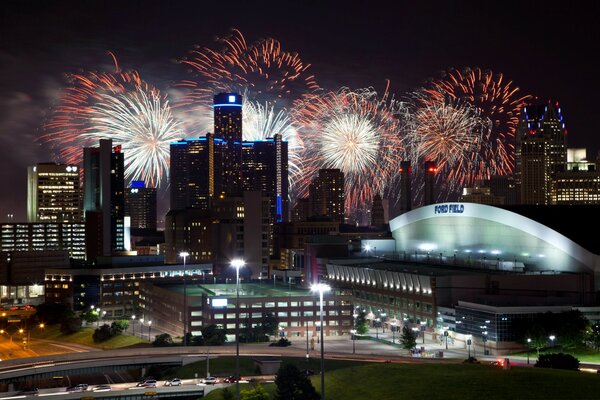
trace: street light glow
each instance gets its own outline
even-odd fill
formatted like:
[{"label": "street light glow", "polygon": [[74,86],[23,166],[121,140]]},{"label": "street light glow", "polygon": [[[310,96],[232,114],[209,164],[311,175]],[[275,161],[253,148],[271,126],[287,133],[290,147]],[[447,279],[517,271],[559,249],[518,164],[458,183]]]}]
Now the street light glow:
[{"label": "street light glow", "polygon": [[315,292],[319,292],[319,293],[323,292],[327,292],[331,290],[331,288],[329,285],[322,283],[319,283],[311,285],[311,291]]},{"label": "street light glow", "polygon": [[243,259],[233,259],[230,263],[232,267],[236,268],[238,270],[243,267],[244,267],[246,263],[245,262]]}]

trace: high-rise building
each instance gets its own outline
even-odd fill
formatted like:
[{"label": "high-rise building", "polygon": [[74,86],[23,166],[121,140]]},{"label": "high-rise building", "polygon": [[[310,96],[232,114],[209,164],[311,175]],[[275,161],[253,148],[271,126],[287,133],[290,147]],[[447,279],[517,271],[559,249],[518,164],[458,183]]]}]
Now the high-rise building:
[{"label": "high-rise building", "polygon": [[68,251],[69,257],[75,259],[84,260],[86,247],[85,226],[83,222],[32,222],[30,223],[3,223],[0,225],[1,233],[1,238],[0,251],[8,253],[52,251]]},{"label": "high-rise building", "polygon": [[382,199],[380,195],[376,194],[374,197],[372,206],[371,211],[371,221],[370,225],[376,227],[382,227],[386,222],[384,219],[384,209]]},{"label": "high-rise building", "polygon": [[464,202],[481,204],[492,205],[504,205],[504,198],[502,197],[493,195],[489,187],[477,186],[472,187],[467,187],[463,188],[463,192],[459,199],[460,202]]},{"label": "high-rise building", "polygon": [[317,176],[312,182],[309,188],[310,216],[324,216],[329,217],[333,221],[344,223],[345,219],[345,192],[344,175],[342,171],[338,169],[320,169]]},{"label": "high-rise building", "polygon": [[224,153],[227,149],[224,139],[216,138],[213,134],[209,133],[204,137],[188,139],[183,139],[170,145],[171,162],[170,167],[170,187],[171,210],[177,210],[191,208],[208,209],[213,198],[223,192],[221,183],[223,178],[223,161]]},{"label": "high-rise building", "polygon": [[112,139],[101,139],[98,147],[84,147],[84,209],[86,221],[86,229],[87,259],[93,259],[99,256],[109,256],[116,252],[125,251],[125,225],[124,172],[124,156],[121,150],[121,146],[112,147]]},{"label": "high-rise building", "polygon": [[75,165],[48,163],[39,163],[28,168],[28,191],[27,204],[28,222],[82,222],[81,190],[79,182],[79,168]]},{"label": "high-rise building", "polygon": [[295,205],[292,210],[291,221],[294,222],[298,222],[307,221],[310,215],[310,200],[307,196],[303,198],[298,198]]},{"label": "high-rise building", "polygon": [[586,149],[567,149],[567,157],[566,170],[555,173],[552,181],[551,200],[551,204],[600,204],[600,172],[597,168],[597,163],[587,161]]},{"label": "high-rise building", "polygon": [[225,141],[225,148],[223,153],[222,168],[222,185],[221,192],[229,194],[241,194],[242,172],[242,96],[235,93],[220,93],[214,96],[214,101],[213,105],[214,113],[214,137]]},{"label": "high-rise building", "polygon": [[423,205],[430,205],[436,203],[435,190],[435,182],[437,170],[437,164],[433,161],[425,161],[424,166],[425,176],[424,180],[424,200]]},{"label": "high-rise building", "polygon": [[517,176],[517,182],[520,186],[520,203],[525,204],[551,204],[551,194],[552,178],[554,173],[565,170],[567,159],[567,133],[561,110],[557,102],[550,101],[546,104],[529,105],[524,107],[517,137],[517,145],[519,150],[516,154],[518,171]]},{"label": "high-rise building", "polygon": [[511,205],[518,204],[517,192],[515,178],[513,175],[492,175],[489,180],[488,184],[490,189],[491,194],[495,196],[502,197],[505,205]]},{"label": "high-rise building", "polygon": [[144,181],[132,181],[130,186],[125,193],[125,215],[130,217],[131,229],[145,229],[155,231],[157,226],[157,193],[156,188],[150,188],[146,186]]},{"label": "high-rise building", "polygon": [[288,212],[288,143],[282,140],[281,134],[275,134],[273,138],[270,138],[263,141],[244,141],[242,148],[243,169],[242,173],[243,179],[243,184],[242,186],[244,191],[259,191],[271,199],[271,217],[273,222],[285,222],[289,221]]},{"label": "high-rise building", "polygon": [[400,166],[400,188],[399,211],[399,215],[407,212],[412,210],[412,192],[411,188],[412,170],[411,165],[409,161],[401,161]]}]

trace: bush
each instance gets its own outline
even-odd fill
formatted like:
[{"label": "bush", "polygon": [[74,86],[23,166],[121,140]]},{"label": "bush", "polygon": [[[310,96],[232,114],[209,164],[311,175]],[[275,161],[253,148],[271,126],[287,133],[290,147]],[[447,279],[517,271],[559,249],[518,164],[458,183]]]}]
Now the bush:
[{"label": "bush", "polygon": [[109,339],[113,336],[112,331],[109,325],[105,324],[99,328],[95,330],[92,336],[93,339],[95,343],[98,343],[103,342]]},{"label": "bush", "polygon": [[277,341],[270,344],[269,346],[286,347],[291,345],[293,343],[286,338],[282,337]]},{"label": "bush", "polygon": [[74,317],[70,317],[72,318],[68,318],[61,323],[60,331],[64,334],[72,334],[78,332],[81,328],[82,324],[82,320],[80,318]]},{"label": "bush", "polygon": [[151,344],[156,347],[166,347],[171,346],[174,344],[171,335],[165,333],[156,336],[154,342]]},{"label": "bush", "polygon": [[129,322],[126,320],[119,320],[112,322],[111,327],[112,335],[115,336],[120,334],[126,330],[129,326]]},{"label": "bush", "polygon": [[543,354],[539,356],[538,360],[534,366],[542,368],[562,369],[569,370],[579,370],[579,360],[571,355],[562,353],[554,353],[552,354]]}]

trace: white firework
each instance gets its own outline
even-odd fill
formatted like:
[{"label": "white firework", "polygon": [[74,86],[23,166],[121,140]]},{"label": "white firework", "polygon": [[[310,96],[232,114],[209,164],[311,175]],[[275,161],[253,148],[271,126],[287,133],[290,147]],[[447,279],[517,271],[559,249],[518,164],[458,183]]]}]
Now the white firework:
[{"label": "white firework", "polygon": [[302,142],[298,134],[298,131],[292,122],[290,117],[286,110],[282,110],[276,111],[274,104],[267,102],[263,104],[249,100],[245,100],[243,104],[242,113],[243,140],[248,141],[261,141],[272,137],[276,134],[281,134],[283,140],[288,143],[288,164],[290,181],[290,185],[293,185],[292,177],[297,175],[297,172],[301,170],[301,161],[300,154],[303,148]]},{"label": "white firework", "polygon": [[163,99],[157,91],[145,92],[142,88],[138,90],[122,94],[108,93],[100,95],[100,100],[92,106],[91,128],[84,131],[83,136],[96,140],[101,139],[112,139],[114,144],[121,145],[124,153],[125,167],[125,177],[130,180],[143,180],[154,187],[158,187],[163,177],[163,173],[168,173],[170,153],[170,143],[179,139],[183,136],[180,122],[173,117],[168,101]]}]

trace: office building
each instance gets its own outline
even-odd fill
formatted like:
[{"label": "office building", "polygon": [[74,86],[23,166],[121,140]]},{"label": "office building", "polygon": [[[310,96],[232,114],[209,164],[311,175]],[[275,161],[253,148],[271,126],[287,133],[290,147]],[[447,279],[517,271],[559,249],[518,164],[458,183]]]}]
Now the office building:
[{"label": "office building", "polygon": [[551,204],[600,204],[600,170],[597,169],[597,163],[587,161],[586,149],[567,149],[567,159],[566,170],[555,173],[552,180]]},{"label": "office building", "polygon": [[79,180],[79,168],[75,165],[48,163],[39,163],[28,168],[28,179],[27,208],[28,222],[82,222],[81,190]]},{"label": "office building", "polygon": [[221,192],[228,194],[241,194],[242,189],[242,96],[235,93],[220,93],[214,96],[214,101],[213,105],[214,113],[214,132],[215,138],[221,139],[225,142],[222,163],[222,185]]},{"label": "office building", "polygon": [[426,161],[424,164],[424,198],[423,205],[430,205],[436,203],[435,186],[436,176],[437,170],[437,166],[435,162],[431,161]]},{"label": "office building", "polygon": [[402,161],[400,165],[400,188],[399,211],[397,215],[400,215],[412,210],[412,190],[411,185],[412,173],[412,169],[411,165],[409,161]]},{"label": "office building", "polygon": [[324,216],[329,218],[333,221],[343,223],[345,220],[345,192],[344,175],[342,171],[338,169],[320,169],[317,176],[310,185],[309,189],[310,217],[320,217]]},{"label": "office building", "polygon": [[10,254],[14,252],[57,251],[67,251],[69,257],[74,259],[81,260],[85,259],[86,240],[85,235],[85,224],[81,222],[71,223],[57,223],[46,222],[42,223],[3,223],[0,225],[1,233],[1,244],[0,251]]},{"label": "office building", "polygon": [[386,224],[384,217],[384,210],[382,198],[379,194],[376,194],[373,199],[371,211],[371,220],[370,226],[377,227],[381,227]]},{"label": "office building", "polygon": [[288,143],[282,140],[281,134],[275,134],[273,138],[269,138],[263,141],[244,141],[242,147],[243,170],[242,171],[244,191],[259,191],[271,199],[271,217],[273,222],[281,222],[289,220],[288,213],[288,189],[289,185],[288,176]]},{"label": "office building", "polygon": [[124,156],[119,145],[113,148],[111,139],[101,139],[98,147],[92,147],[84,148],[84,209],[86,221],[86,231],[87,259],[90,260],[103,255],[108,256],[114,253],[125,251],[126,247],[125,240]]},{"label": "office building", "polygon": [[520,186],[520,204],[551,204],[552,179],[554,174],[565,170],[567,161],[567,132],[561,111],[558,102],[550,102],[546,104],[537,104],[524,107],[522,119],[517,136],[517,143],[519,150],[516,154],[518,159],[517,164],[519,168],[518,175],[518,182]]},{"label": "office building", "polygon": [[459,199],[460,202],[464,202],[481,204],[496,205],[500,205],[504,204],[504,197],[496,196],[491,193],[491,188],[487,187],[477,186],[472,187],[468,187],[464,188],[461,195]]},{"label": "office building", "polygon": [[156,188],[150,188],[146,186],[144,181],[132,181],[130,186],[125,193],[125,215],[130,217],[130,227],[134,230],[150,230],[155,231],[157,226],[157,193]]}]

